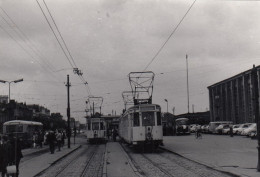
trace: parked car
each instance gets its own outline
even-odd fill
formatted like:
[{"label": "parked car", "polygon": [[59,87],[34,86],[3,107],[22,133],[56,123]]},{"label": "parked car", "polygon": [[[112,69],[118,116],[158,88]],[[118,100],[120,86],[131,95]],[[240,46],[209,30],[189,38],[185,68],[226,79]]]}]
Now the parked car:
[{"label": "parked car", "polygon": [[241,125],[242,124],[236,124],[234,125],[233,126],[233,134],[236,134],[237,130]]},{"label": "parked car", "polygon": [[209,124],[209,128],[208,132],[211,133],[218,133],[216,130],[217,127],[222,124],[233,124],[233,122],[229,121],[219,121],[217,122],[210,122]]},{"label": "parked car", "polygon": [[195,132],[197,124],[191,124],[190,127],[190,132],[193,133]]},{"label": "parked car", "polygon": [[203,133],[208,133],[208,131],[209,125],[203,125],[201,128]]},{"label": "parked car", "polygon": [[226,135],[230,134],[230,130],[231,126],[233,127],[233,125],[228,125],[224,125],[222,130],[222,134],[226,134]]},{"label": "parked car", "polygon": [[254,132],[255,131],[256,133],[257,127],[256,123],[251,124],[247,129],[246,127],[241,133],[241,135],[246,136],[248,136],[252,133],[250,132]]},{"label": "parked car", "polygon": [[242,124],[238,127],[240,128],[237,128],[235,133],[239,135],[241,135],[242,131],[250,126],[252,123],[244,123],[246,124]]},{"label": "parked car", "polygon": [[250,139],[255,139],[257,136],[257,131],[252,131],[249,136],[250,137],[252,138]]},{"label": "parked car", "polygon": [[230,129],[230,124],[221,124],[214,130],[219,134],[227,134],[227,133]]}]

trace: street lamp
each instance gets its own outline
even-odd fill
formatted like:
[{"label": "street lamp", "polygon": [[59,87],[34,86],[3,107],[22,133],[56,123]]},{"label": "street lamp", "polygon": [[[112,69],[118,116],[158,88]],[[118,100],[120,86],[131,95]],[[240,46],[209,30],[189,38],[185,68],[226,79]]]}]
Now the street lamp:
[{"label": "street lamp", "polygon": [[9,99],[8,103],[10,103],[10,85],[12,82],[15,83],[21,82],[24,80],[22,79],[17,79],[19,80],[10,81],[0,80],[0,82],[5,83],[7,82],[9,85]]},{"label": "street lamp", "polygon": [[168,100],[166,99],[164,99],[167,104],[167,114],[168,112]]}]

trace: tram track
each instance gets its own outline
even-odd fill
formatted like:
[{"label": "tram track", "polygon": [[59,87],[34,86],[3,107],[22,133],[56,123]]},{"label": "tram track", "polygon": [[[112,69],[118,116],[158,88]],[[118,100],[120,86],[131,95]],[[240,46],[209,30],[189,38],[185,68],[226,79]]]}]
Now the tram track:
[{"label": "tram track", "polygon": [[76,156],[59,170],[58,170],[56,175],[55,176],[55,177],[72,176],[80,176],[80,177],[84,176],[84,173],[89,165],[93,157],[96,153],[98,146],[96,145],[92,146],[88,146],[87,151],[83,151],[79,154]]},{"label": "tram track", "polygon": [[63,159],[53,164],[47,169],[42,172],[38,175],[35,176],[40,177],[47,176],[60,177],[79,177],[98,176],[102,176],[103,158],[105,149],[105,145],[83,145],[83,148],[82,148],[74,153]]},{"label": "tram track", "polygon": [[139,153],[133,152],[132,148],[129,148],[124,145],[121,145],[139,172],[143,176],[149,176],[153,177],[157,176],[174,177],[184,177],[188,176],[199,177],[208,177],[206,176],[216,177],[223,176],[221,177],[235,176],[235,175],[224,172],[199,163],[181,156],[173,152],[163,149],[159,149],[154,153]]}]

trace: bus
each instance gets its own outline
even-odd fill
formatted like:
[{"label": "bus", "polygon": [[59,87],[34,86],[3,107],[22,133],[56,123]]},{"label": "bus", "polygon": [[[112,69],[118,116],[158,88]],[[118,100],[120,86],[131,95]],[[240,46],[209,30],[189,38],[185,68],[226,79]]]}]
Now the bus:
[{"label": "bus", "polygon": [[43,128],[43,124],[40,122],[31,121],[17,120],[11,120],[13,121],[8,121],[3,124],[3,134],[8,136],[11,134],[12,134],[18,138],[21,139],[22,145],[23,148],[27,147],[31,147],[33,144],[33,135],[34,133],[42,130]]},{"label": "bus", "polygon": [[175,126],[176,131],[176,135],[185,134],[190,134],[190,128],[189,119],[187,118],[179,118],[175,120],[175,124],[176,128]]}]

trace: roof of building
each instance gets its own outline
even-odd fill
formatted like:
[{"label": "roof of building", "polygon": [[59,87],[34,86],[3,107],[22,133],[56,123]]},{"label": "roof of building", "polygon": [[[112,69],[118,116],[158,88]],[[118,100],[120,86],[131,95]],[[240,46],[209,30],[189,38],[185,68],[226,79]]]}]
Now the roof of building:
[{"label": "roof of building", "polygon": [[[221,81],[209,86],[208,85],[208,90],[210,87],[214,87],[218,85],[229,81],[240,77],[246,74],[247,74],[251,73],[252,69],[252,68],[248,70],[247,70],[236,75]],[[255,67],[258,69],[256,70],[260,70],[260,65],[259,65]]]}]

